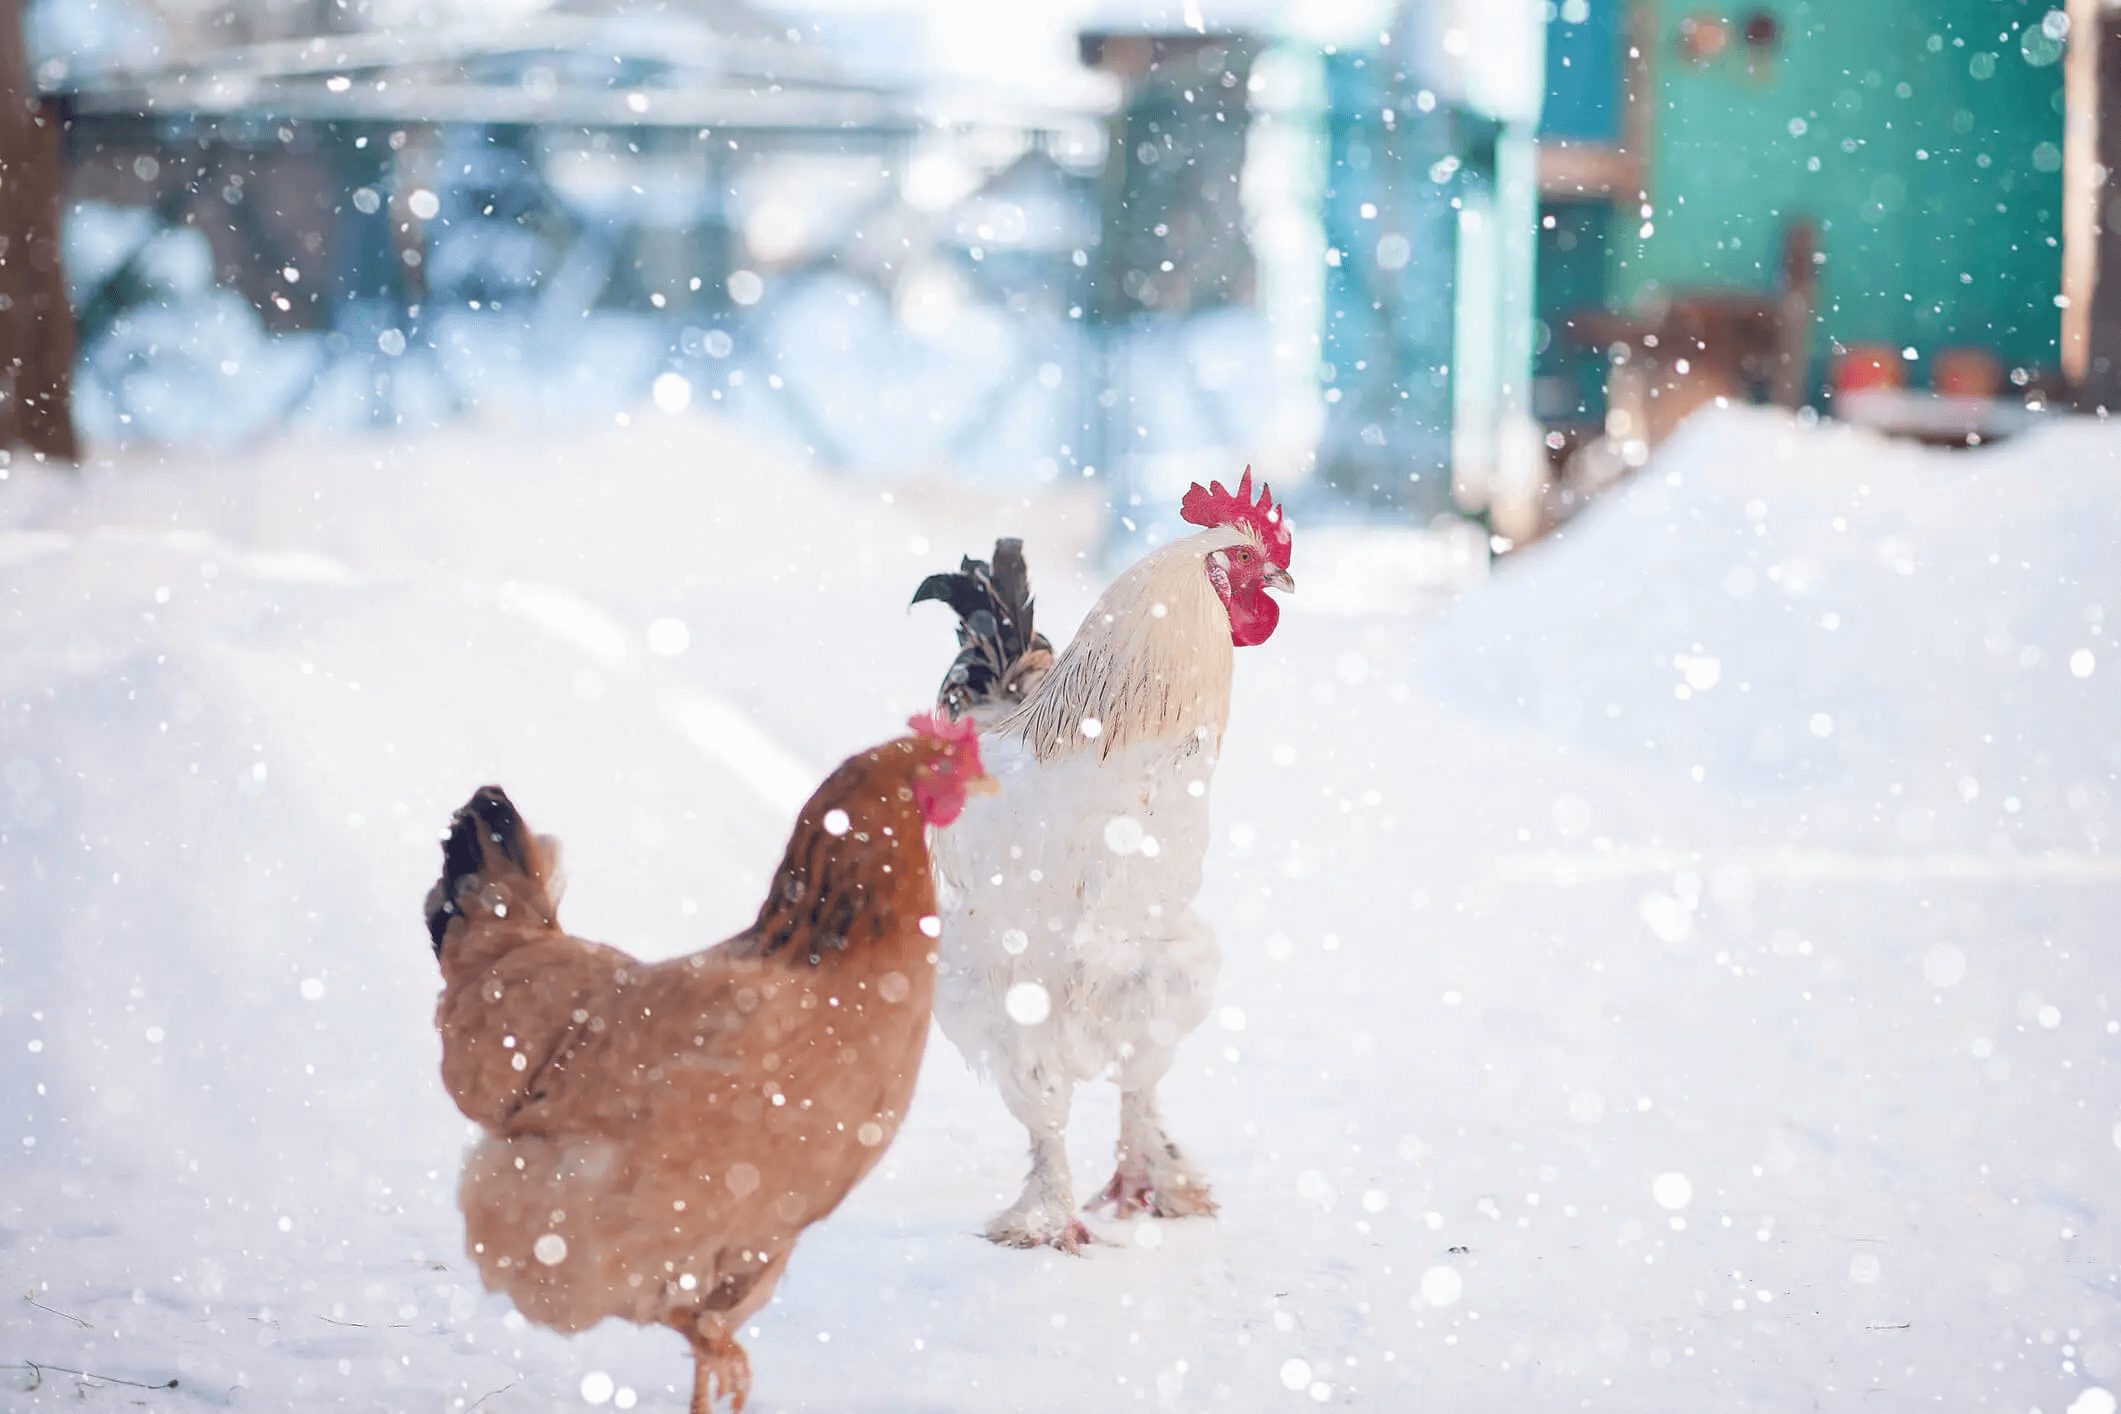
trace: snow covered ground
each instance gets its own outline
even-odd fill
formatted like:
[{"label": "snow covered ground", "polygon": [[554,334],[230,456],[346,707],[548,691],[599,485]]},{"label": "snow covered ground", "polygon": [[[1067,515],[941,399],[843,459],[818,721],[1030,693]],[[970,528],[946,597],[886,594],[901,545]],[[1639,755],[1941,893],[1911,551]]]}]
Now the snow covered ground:
[{"label": "snow covered ground", "polygon": [[[973,1235],[1020,1179],[1021,1133],[938,1040],[899,1146],[835,1221],[809,1234],[752,1343],[760,1410],[808,1410],[1977,1408],[2111,1414],[2120,1383],[2121,921],[2121,432],[2061,424],[1994,452],[1945,456],[1735,411],[1694,423],[1639,482],[1446,606],[1332,562],[1330,536],[1298,537],[1299,594],[1272,644],[1241,656],[1206,904],[1228,952],[1223,1013],[1188,1047],[1165,1108],[1219,1184],[1220,1222],[1120,1228],[1088,1259],[997,1251]],[[902,609],[917,577],[1002,531],[1026,534],[1051,632],[1068,632],[1102,577],[1081,558],[1099,518],[1082,492],[1021,501],[830,481],[694,420],[656,418],[553,448],[488,429],[6,481],[0,507],[0,1408],[680,1409],[689,1367],[670,1335],[610,1325],[569,1341],[523,1326],[462,1261],[451,1188],[466,1129],[437,1085],[433,969],[417,912],[449,810],[491,778],[569,845],[571,926],[659,955],[703,945],[745,922],[812,777],[925,702],[950,654],[944,614]],[[1076,1123],[1078,1173],[1102,1174],[1115,1105],[1095,1094]]]}]

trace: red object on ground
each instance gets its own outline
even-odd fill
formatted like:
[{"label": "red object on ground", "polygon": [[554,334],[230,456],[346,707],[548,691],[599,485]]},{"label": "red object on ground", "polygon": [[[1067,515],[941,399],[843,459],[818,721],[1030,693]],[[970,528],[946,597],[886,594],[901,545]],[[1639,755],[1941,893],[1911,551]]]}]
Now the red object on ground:
[{"label": "red object on ground", "polygon": [[1989,398],[1997,395],[2003,384],[2003,370],[1999,359],[1987,349],[1966,347],[1946,350],[1939,354],[1935,363],[1933,379],[1934,391],[1943,396]]},{"label": "red object on ground", "polygon": [[1901,389],[1907,384],[1904,362],[1898,351],[1883,345],[1851,345],[1844,353],[1836,368],[1835,387],[1840,394],[1882,389]]}]

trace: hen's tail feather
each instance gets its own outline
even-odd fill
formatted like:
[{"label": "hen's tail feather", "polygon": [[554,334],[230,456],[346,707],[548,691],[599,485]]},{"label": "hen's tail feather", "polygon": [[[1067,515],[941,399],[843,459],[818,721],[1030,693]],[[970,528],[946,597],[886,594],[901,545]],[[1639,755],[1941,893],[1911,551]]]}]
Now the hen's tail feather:
[{"label": "hen's tail feather", "polygon": [[440,955],[451,920],[479,911],[503,915],[511,907],[553,922],[560,892],[557,840],[532,835],[512,801],[499,786],[482,786],[453,817],[450,832],[442,843],[443,871],[426,899],[426,920],[435,952]]},{"label": "hen's tail feather", "polygon": [[929,575],[917,588],[912,603],[936,600],[946,603],[958,616],[957,636],[960,649],[939,691],[938,700],[954,718],[987,704],[1014,706],[1023,700],[1053,663],[1052,644],[1034,629],[1034,600],[1020,538],[1001,538],[995,544],[991,563],[967,556],[958,571]]}]

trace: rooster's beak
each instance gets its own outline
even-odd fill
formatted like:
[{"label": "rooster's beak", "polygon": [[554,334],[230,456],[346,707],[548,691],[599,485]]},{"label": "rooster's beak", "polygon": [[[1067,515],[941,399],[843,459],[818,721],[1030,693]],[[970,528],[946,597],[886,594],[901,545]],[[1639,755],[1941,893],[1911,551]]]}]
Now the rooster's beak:
[{"label": "rooster's beak", "polygon": [[1279,590],[1285,593],[1294,593],[1294,581],[1289,572],[1278,565],[1270,565],[1265,574],[1263,582],[1266,588]]},{"label": "rooster's beak", "polygon": [[994,796],[1000,794],[1001,788],[999,782],[990,775],[982,773],[967,782],[966,791],[968,795]]}]

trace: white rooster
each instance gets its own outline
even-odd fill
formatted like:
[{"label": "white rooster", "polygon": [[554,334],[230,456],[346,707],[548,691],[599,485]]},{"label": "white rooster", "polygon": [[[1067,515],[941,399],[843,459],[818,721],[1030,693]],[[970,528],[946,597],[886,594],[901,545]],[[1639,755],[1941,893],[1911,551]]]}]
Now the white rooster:
[{"label": "white rooster", "polygon": [[960,652],[941,690],[942,705],[979,723],[983,756],[1003,791],[970,804],[962,822],[935,845],[944,915],[936,1016],[945,1034],[998,1088],[1031,1139],[1031,1170],[1019,1199],[990,1222],[985,1234],[996,1243],[1077,1250],[1092,1239],[1078,1214],[1064,1138],[1075,1086],[1109,1076],[1122,1090],[1116,1172],[1095,1200],[1120,1216],[1213,1214],[1211,1188],[1166,1132],[1155,1094],[1179,1044],[1208,1014],[1220,956],[1214,935],[1193,910],[1209,840],[1208,792],[1228,714],[1234,649],[1266,642],[1280,615],[1268,589],[1290,590],[1291,531],[1265,485],[1254,503],[1249,468],[1237,493],[1194,485],[1182,502],[1182,518],[1205,529],[1151,552],[1110,585],[1059,658],[1033,627],[1032,600],[1019,541],[998,541],[992,565],[967,557],[960,572],[930,576],[913,600],[942,599],[958,613]]}]

